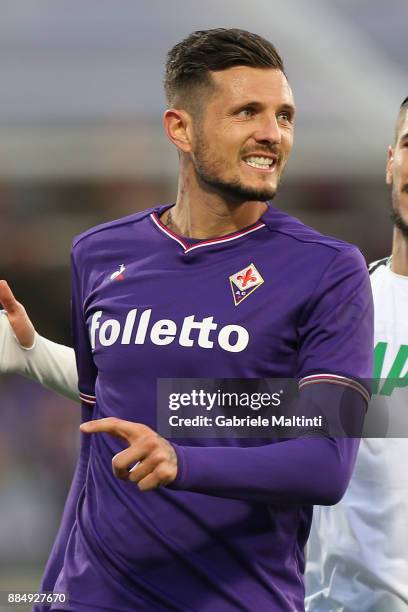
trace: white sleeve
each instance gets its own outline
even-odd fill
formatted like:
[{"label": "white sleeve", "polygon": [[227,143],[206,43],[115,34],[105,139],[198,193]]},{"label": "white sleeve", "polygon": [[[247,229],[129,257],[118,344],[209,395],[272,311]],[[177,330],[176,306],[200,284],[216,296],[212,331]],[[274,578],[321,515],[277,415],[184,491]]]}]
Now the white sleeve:
[{"label": "white sleeve", "polygon": [[36,334],[33,346],[28,349],[21,346],[16,338],[8,321],[5,311],[0,311],[0,373],[19,374],[37,381],[43,386],[53,390],[62,395],[79,403],[78,382],[75,354],[73,349],[53,342]]}]

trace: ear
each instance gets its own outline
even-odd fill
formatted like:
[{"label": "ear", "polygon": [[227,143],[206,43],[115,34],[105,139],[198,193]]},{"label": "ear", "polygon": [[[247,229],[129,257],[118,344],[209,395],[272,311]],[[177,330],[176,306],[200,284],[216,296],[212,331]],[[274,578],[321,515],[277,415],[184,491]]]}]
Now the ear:
[{"label": "ear", "polygon": [[163,118],[163,125],[168,138],[181,152],[188,153],[191,151],[192,119],[190,115],[185,111],[177,109],[169,109],[165,111]]},{"label": "ear", "polygon": [[386,183],[390,185],[392,184],[393,178],[393,170],[394,156],[394,152],[393,148],[389,145],[388,150],[386,168]]}]

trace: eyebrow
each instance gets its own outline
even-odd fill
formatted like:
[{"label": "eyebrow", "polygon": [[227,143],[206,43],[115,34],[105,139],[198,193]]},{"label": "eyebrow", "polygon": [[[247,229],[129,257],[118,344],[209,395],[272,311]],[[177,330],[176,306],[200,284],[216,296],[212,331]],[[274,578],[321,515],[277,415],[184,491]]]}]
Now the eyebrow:
[{"label": "eyebrow", "polygon": [[286,103],[282,105],[281,110],[288,110],[294,115],[296,111],[294,105],[287,103]]},{"label": "eyebrow", "polygon": [[[260,108],[265,106],[265,104],[259,101],[253,100],[249,100],[233,106],[233,110],[235,111],[242,108],[249,107]],[[279,110],[285,110],[289,111],[294,115],[296,111],[295,107],[292,104],[288,103],[283,103],[279,108]]]}]

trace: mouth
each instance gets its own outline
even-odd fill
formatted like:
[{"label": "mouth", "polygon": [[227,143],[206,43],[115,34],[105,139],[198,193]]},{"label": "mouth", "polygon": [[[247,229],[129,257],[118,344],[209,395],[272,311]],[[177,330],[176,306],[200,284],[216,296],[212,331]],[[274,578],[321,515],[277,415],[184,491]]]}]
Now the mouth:
[{"label": "mouth", "polygon": [[273,173],[277,166],[277,159],[278,159],[276,155],[269,156],[261,155],[251,155],[243,158],[244,163],[250,167],[262,172]]}]

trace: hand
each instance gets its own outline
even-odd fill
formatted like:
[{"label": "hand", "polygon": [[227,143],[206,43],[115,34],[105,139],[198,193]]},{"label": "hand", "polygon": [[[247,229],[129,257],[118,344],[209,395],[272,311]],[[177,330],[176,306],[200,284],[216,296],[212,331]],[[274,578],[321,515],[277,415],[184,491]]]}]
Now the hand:
[{"label": "hand", "polygon": [[33,346],[35,338],[35,329],[23,305],[16,300],[8,284],[5,280],[0,280],[0,302],[5,310],[6,310],[9,322],[18,341],[23,348],[30,348]]},{"label": "hand", "polygon": [[[112,460],[112,468],[116,477],[123,480],[128,480],[135,483],[141,491],[149,491],[169,484],[174,481],[177,475],[177,456],[173,447],[169,442],[147,426],[112,417],[84,422],[80,427],[81,431],[90,434],[100,432],[107,433],[124,440],[129,443],[129,447],[115,455]],[[133,468],[129,469],[132,464]]]}]

